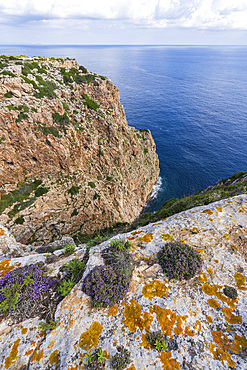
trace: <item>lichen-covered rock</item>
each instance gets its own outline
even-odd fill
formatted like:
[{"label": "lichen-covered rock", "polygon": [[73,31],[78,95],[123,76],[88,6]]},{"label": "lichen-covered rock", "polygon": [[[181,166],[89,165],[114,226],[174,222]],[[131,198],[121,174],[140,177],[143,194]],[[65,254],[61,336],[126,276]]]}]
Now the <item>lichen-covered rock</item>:
[{"label": "lichen-covered rock", "polygon": [[[82,290],[82,280],[74,287],[69,295],[58,305],[55,315],[58,326],[54,329],[38,335],[36,319],[10,327],[3,321],[1,325],[2,331],[0,345],[0,353],[3,369],[20,369],[28,364],[28,369],[83,369],[86,355],[100,346],[107,357],[106,369],[111,369],[111,359],[117,352],[117,347],[121,345],[129,351],[131,362],[126,369],[133,370],[191,369],[218,370],[234,368],[240,370],[247,369],[247,337],[246,333],[247,321],[247,261],[246,257],[247,239],[247,195],[241,195],[186,211],[126,234],[118,235],[117,238],[128,239],[133,243],[131,251],[136,264],[128,294],[118,305],[102,309],[91,309],[90,298]],[[186,243],[197,250],[203,261],[201,272],[191,279],[182,281],[168,280],[157,262],[157,253],[166,242],[172,240]],[[101,253],[111,242],[107,241],[98,246],[91,248],[87,268],[84,273],[84,278],[93,267],[103,263]],[[161,330],[167,341],[167,351],[159,352],[148,343],[148,333]],[[238,292],[234,299],[224,293],[224,287],[232,287]]]},{"label": "lichen-covered rock", "polygon": [[108,78],[87,72],[84,67],[80,67],[75,60],[47,58],[2,57],[0,59],[0,221],[6,225],[19,242],[40,245],[56,240],[58,235],[69,235],[90,233],[118,222],[132,222],[140,213],[158,178],[159,166],[155,145],[150,132],[146,130],[138,130],[127,125],[124,109],[119,100],[119,91]]}]

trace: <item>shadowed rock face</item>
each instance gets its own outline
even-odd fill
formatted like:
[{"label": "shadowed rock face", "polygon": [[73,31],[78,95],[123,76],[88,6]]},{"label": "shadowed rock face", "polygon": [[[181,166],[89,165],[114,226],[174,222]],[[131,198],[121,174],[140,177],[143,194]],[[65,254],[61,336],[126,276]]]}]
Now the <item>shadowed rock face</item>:
[{"label": "shadowed rock face", "polygon": [[0,220],[7,225],[18,241],[38,244],[54,240],[57,234],[90,233],[98,229],[107,227],[116,222],[131,222],[139,215],[158,178],[159,168],[155,145],[149,130],[137,130],[127,124],[124,110],[119,100],[119,91],[109,79],[89,73],[78,65],[76,60],[19,58],[13,59],[1,57],[0,62],[0,189],[1,197]]}]

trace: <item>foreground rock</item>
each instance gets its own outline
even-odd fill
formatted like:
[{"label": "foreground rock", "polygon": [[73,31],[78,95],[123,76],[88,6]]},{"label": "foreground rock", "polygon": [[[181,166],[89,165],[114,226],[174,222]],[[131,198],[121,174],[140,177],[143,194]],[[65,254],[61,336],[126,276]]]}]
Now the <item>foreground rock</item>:
[{"label": "foreground rock", "polygon": [[[42,332],[38,330],[38,318],[30,319],[16,325],[4,320],[1,324],[0,349],[0,361],[5,369],[84,369],[85,355],[100,346],[107,355],[106,369],[110,369],[110,359],[117,351],[117,346],[121,344],[130,351],[132,363],[126,367],[130,370],[177,369],[209,370],[214,369],[234,369],[243,370],[247,369],[247,298],[246,276],[247,272],[247,195],[240,195],[233,198],[213,203],[207,206],[194,208],[127,234],[119,235],[115,238],[127,239],[133,242],[132,254],[135,260],[135,268],[129,292],[123,301],[113,307],[102,309],[90,309],[90,297],[81,291],[82,280],[74,287],[69,295],[57,307],[55,318],[58,323],[57,329]],[[199,275],[188,281],[168,281],[162,272],[156,258],[157,253],[165,243],[171,240],[180,241],[194,247],[200,254],[203,260],[202,270]],[[159,352],[147,344],[147,333],[162,330],[168,339],[168,352]],[[91,249],[84,276],[95,266],[103,263],[101,252],[109,245],[109,241]],[[235,288],[238,295],[237,299],[232,299],[225,295],[223,290],[225,286]],[[11,259],[8,263],[8,269],[19,264],[26,263],[27,257]],[[30,262],[42,257],[32,252]],[[3,269],[6,262],[2,261],[2,273],[7,272]],[[81,253],[85,253],[85,249],[81,248]],[[56,262],[51,269],[55,268]]]},{"label": "foreground rock", "polygon": [[123,108],[119,100],[119,91],[108,78],[90,73],[75,61],[70,59],[9,57],[1,56],[0,62],[0,221],[8,227],[19,242],[39,245],[56,239],[58,235],[69,235],[90,233],[118,222],[132,222],[140,213],[158,178],[159,166],[154,142],[149,130],[139,130],[128,126]]}]

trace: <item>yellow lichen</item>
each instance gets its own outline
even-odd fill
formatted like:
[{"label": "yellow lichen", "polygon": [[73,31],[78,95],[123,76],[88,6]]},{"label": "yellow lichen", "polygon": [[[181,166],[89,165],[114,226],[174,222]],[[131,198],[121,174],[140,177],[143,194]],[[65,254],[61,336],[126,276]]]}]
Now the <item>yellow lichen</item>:
[{"label": "yellow lichen", "polygon": [[203,249],[199,248],[195,248],[195,250],[199,253],[203,253],[205,251]]},{"label": "yellow lichen", "polygon": [[231,308],[227,307],[223,307],[222,310],[223,313],[225,317],[225,320],[231,324],[242,324],[242,318],[243,317],[239,316],[234,315],[233,310]]},{"label": "yellow lichen", "polygon": [[55,350],[55,351],[51,353],[49,360],[49,361],[51,365],[54,364],[58,365],[60,361],[60,357],[59,350]]},{"label": "yellow lichen", "polygon": [[15,269],[15,267],[14,266],[10,266],[10,262],[11,260],[9,259],[4,260],[0,261],[0,278],[7,274],[9,272]]},{"label": "yellow lichen", "polygon": [[208,268],[208,272],[211,276],[213,273],[213,272],[212,268]]},{"label": "yellow lichen", "polygon": [[0,236],[5,236],[6,235],[5,231],[1,228],[0,229]]},{"label": "yellow lichen", "polygon": [[201,213],[205,213],[209,215],[212,215],[213,213],[210,209],[206,209]]},{"label": "yellow lichen", "polygon": [[208,299],[207,301],[210,307],[214,308],[218,308],[220,306],[219,302],[214,299]]},{"label": "yellow lichen", "polygon": [[156,313],[157,319],[159,323],[164,334],[168,336],[173,337],[172,328],[175,324],[176,320],[176,314],[169,309],[162,308],[157,305],[155,305],[149,308],[151,313]]},{"label": "yellow lichen", "polygon": [[211,316],[207,316],[206,318],[209,323],[213,323],[213,320]]},{"label": "yellow lichen", "polygon": [[134,365],[133,363],[131,366],[126,369],[127,370],[136,370],[135,366]]},{"label": "yellow lichen", "polygon": [[222,207],[220,206],[218,207],[216,207],[216,208],[218,212],[222,212]]},{"label": "yellow lichen", "polygon": [[[149,350],[149,349],[153,348],[152,347],[148,341],[147,340],[147,335],[149,334],[146,334],[142,333],[142,343],[141,341],[140,346],[144,347],[144,348]],[[138,340],[137,338],[139,337],[137,337],[136,340]]]},{"label": "yellow lichen", "polygon": [[149,332],[153,319],[153,318],[149,313],[144,311],[142,313],[142,309],[138,302],[132,299],[131,298],[130,304],[126,305],[123,311],[123,318],[121,322],[126,326],[128,327],[131,332],[135,333],[138,327],[139,327],[142,332],[144,328],[146,332]]},{"label": "yellow lichen", "polygon": [[247,288],[245,284],[246,284],[246,279],[244,275],[238,272],[237,271],[234,275],[234,277],[236,282],[237,288],[239,288],[241,290],[247,290]]},{"label": "yellow lichen", "polygon": [[225,233],[223,236],[223,238],[228,239],[230,238],[229,234]]},{"label": "yellow lichen", "polygon": [[207,277],[206,273],[200,272],[198,278],[199,280],[203,282],[207,282]]},{"label": "yellow lichen", "polygon": [[181,244],[185,244],[184,238],[183,240],[181,237],[180,242]]},{"label": "yellow lichen", "polygon": [[162,364],[163,370],[180,370],[181,368],[180,363],[175,359],[171,358],[171,351],[167,352],[162,351],[160,355],[158,357],[161,361],[163,365]]},{"label": "yellow lichen", "polygon": [[103,328],[103,327],[100,323],[96,322],[93,322],[89,329],[85,332],[81,334],[79,341],[79,344],[78,344],[80,348],[87,351],[91,349],[93,347],[97,347],[99,340],[99,336],[101,335]]},{"label": "yellow lichen", "polygon": [[171,235],[167,233],[168,234],[161,234],[160,236],[163,240],[167,241],[171,240]]},{"label": "yellow lichen", "polygon": [[115,315],[117,315],[118,311],[118,306],[116,303],[116,305],[109,307],[108,316]]},{"label": "yellow lichen", "polygon": [[136,241],[145,242],[151,242],[153,239],[153,234],[152,232],[147,234],[146,234],[143,236],[138,237],[136,240]]},{"label": "yellow lichen", "polygon": [[32,357],[31,362],[37,361],[37,362],[41,360],[42,359],[44,354],[44,350],[43,347],[40,351],[39,348],[38,348],[36,349],[35,350]]},{"label": "yellow lichen", "polygon": [[27,333],[28,329],[29,328],[22,328],[21,330],[21,334],[23,334],[23,335]]},{"label": "yellow lichen", "polygon": [[17,339],[14,343],[9,356],[5,360],[5,368],[7,369],[17,361],[18,357],[18,348],[20,341],[20,339]]},{"label": "yellow lichen", "polygon": [[138,230],[140,231],[135,231],[130,234],[134,236],[144,232],[143,230]]},{"label": "yellow lichen", "polygon": [[158,280],[154,280],[150,283],[147,283],[144,287],[142,291],[143,296],[148,299],[151,300],[155,297],[166,297],[168,296],[169,288],[166,284]]},{"label": "yellow lichen", "polygon": [[239,251],[239,248],[234,245],[231,245],[231,248],[237,251]]}]

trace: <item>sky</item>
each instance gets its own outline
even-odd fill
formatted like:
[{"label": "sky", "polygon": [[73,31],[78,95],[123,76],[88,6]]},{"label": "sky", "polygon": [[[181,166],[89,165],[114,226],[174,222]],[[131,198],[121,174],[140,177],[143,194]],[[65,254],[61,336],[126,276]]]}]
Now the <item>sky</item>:
[{"label": "sky", "polygon": [[17,45],[27,44],[84,45],[122,45],[140,44],[149,45],[167,45],[171,44],[192,45],[247,45],[247,0],[0,0],[0,44],[13,44]]}]

